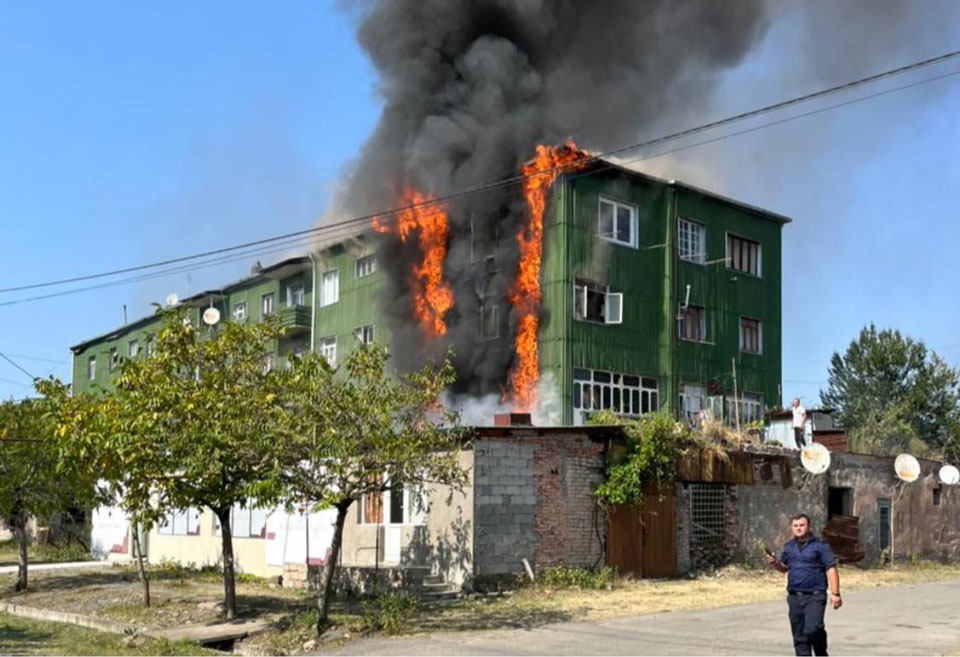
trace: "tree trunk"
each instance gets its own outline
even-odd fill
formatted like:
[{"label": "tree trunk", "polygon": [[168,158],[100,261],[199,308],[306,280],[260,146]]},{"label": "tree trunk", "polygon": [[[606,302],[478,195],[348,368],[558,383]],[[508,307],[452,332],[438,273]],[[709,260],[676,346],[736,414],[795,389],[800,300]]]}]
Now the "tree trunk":
[{"label": "tree trunk", "polygon": [[27,530],[28,515],[25,512],[19,511],[14,518],[14,531],[18,546],[18,578],[15,587],[15,591],[25,591],[28,586],[28,557],[27,552],[29,536]]},{"label": "tree trunk", "polygon": [[143,586],[143,601],[145,607],[151,607],[150,584],[149,579],[145,571],[143,560],[143,556],[139,532],[139,524],[135,522],[132,525],[132,532],[134,553],[137,562],[139,578]]},{"label": "tree trunk", "polygon": [[236,604],[234,558],[232,542],[232,529],[230,525],[230,508],[225,511],[215,511],[221,526],[223,568],[224,594],[224,610],[226,619],[230,620],[236,618]]},{"label": "tree trunk", "polygon": [[339,557],[342,542],[343,530],[348,510],[352,499],[337,505],[337,515],[334,534],[332,540],[329,558],[325,563],[322,578],[322,587],[318,595],[318,614],[317,631],[319,635],[326,627],[332,590],[332,584]]}]

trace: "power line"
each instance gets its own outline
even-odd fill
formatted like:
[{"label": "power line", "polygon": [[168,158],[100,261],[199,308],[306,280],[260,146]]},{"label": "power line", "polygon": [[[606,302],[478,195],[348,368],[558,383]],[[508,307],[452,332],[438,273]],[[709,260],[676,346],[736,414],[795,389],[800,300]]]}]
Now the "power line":
[{"label": "power line", "polygon": [[29,360],[41,362],[61,364],[68,362],[62,359],[57,359],[35,356],[14,353],[7,351],[6,354],[11,357],[23,360]]},{"label": "power line", "polygon": [[5,360],[30,378],[31,380],[35,380],[38,377],[35,377],[31,374],[27,370],[11,359],[6,355],[0,351],[0,356]]},{"label": "power line", "polygon": [[[565,167],[559,166],[526,174],[507,177],[421,202],[394,208],[312,228],[185,256],[103,272],[5,288],[0,288],[0,293],[14,292],[111,277],[240,251],[288,240],[313,236],[324,237],[326,231],[364,227],[374,218],[444,203],[451,200],[519,183],[530,178],[564,171]],[[911,71],[947,61],[960,56],[960,49],[907,65],[738,114],[635,144],[587,156],[585,163],[593,163],[631,151],[649,147],[697,134],[872,83]],[[756,126],[750,129],[677,149],[689,148],[760,129],[768,126]],[[838,104],[833,107],[838,107],[899,90],[895,89]],[[8,305],[58,296],[49,295],[0,304]],[[958,74],[950,74],[904,86],[905,88]],[[768,125],[773,125],[801,117],[797,115]],[[828,111],[831,107],[818,109],[805,115]],[[83,291],[90,288],[82,288],[73,291]]]}]

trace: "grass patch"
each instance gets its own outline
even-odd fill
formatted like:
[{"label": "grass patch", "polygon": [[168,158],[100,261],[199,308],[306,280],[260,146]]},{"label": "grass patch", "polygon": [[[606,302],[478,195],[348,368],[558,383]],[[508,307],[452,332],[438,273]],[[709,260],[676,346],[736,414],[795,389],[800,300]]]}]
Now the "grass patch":
[{"label": "grass patch", "polygon": [[118,635],[91,630],[64,623],[47,622],[21,618],[0,613],[0,654],[49,655],[213,655],[218,654],[191,643],[152,639],[144,637],[125,638]]},{"label": "grass patch", "polygon": [[[41,563],[55,563],[75,561],[87,561],[93,559],[92,555],[79,544],[74,544],[69,546],[39,545],[30,544],[28,548],[28,564]],[[17,542],[13,539],[0,541],[0,566],[17,565],[19,557]]]}]

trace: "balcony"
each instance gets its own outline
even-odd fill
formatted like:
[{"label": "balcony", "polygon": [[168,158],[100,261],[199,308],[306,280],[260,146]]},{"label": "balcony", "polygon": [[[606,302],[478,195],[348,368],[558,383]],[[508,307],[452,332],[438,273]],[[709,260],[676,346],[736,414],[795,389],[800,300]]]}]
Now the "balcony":
[{"label": "balcony", "polygon": [[287,329],[287,334],[292,335],[310,331],[311,325],[311,306],[306,306],[298,305],[296,306],[286,306],[280,309],[279,313],[280,323],[283,328]]}]

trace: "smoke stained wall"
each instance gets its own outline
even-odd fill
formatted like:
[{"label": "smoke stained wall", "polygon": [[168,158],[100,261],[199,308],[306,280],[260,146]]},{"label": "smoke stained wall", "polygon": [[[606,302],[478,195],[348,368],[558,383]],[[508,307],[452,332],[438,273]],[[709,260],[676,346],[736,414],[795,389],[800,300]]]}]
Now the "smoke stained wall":
[{"label": "smoke stained wall", "polygon": [[[362,4],[356,36],[377,70],[384,111],[374,132],[347,173],[332,214],[356,216],[396,206],[405,184],[435,197],[515,174],[539,143],[557,143],[570,136],[582,149],[604,150],[635,142],[640,134],[655,129],[660,117],[681,106],[686,111],[708,104],[717,72],[737,65],[763,35],[767,25],[763,0],[694,1],[652,0],[613,0],[589,3],[572,0],[387,0]],[[478,313],[481,302],[510,308],[505,298],[517,268],[515,235],[524,218],[524,205],[516,189],[498,190],[458,200],[449,208],[450,232],[445,275],[454,288],[455,306],[447,316],[448,331],[444,337],[427,342],[413,317],[408,275],[418,256],[413,246],[386,235],[379,255],[389,280],[384,306],[394,340],[393,349],[401,369],[420,365],[424,356],[437,357],[450,345],[455,349],[459,392],[492,393],[502,386],[513,355],[509,339],[478,340]],[[513,318],[504,312],[501,318],[501,338],[513,336]]]}]

